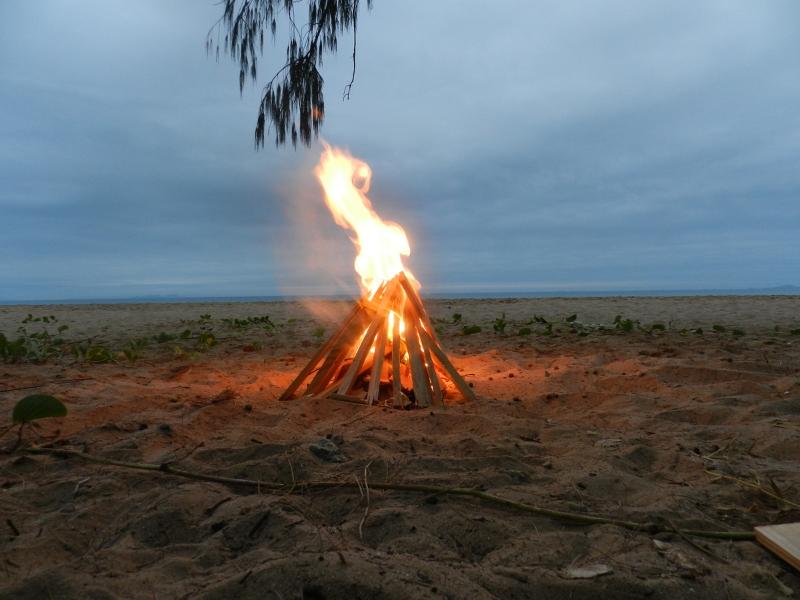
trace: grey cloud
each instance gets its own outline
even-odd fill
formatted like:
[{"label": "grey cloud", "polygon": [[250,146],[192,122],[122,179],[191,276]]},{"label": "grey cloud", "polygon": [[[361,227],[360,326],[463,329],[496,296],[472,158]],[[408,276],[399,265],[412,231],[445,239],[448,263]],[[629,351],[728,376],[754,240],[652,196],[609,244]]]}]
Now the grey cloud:
[{"label": "grey cloud", "polygon": [[[323,136],[372,164],[374,205],[383,216],[404,224],[414,245],[410,264],[428,291],[749,287],[800,283],[800,171],[800,34],[800,5],[792,1],[606,1],[601,4],[509,1],[487,4],[455,2],[379,2],[360,22],[357,79],[350,102],[339,101],[351,67],[346,49],[326,64],[327,113]],[[240,99],[233,65],[205,56],[204,36],[220,9],[212,2],[93,2],[76,5],[61,2],[5,3],[0,8],[0,47],[6,59],[0,67],[0,211],[4,233],[0,241],[0,299],[131,296],[151,294],[266,295],[303,289],[316,293],[354,290],[350,241],[328,218],[311,171],[320,148],[253,151],[251,139],[259,87],[248,87]],[[265,76],[276,57],[266,57],[261,73]]]}]

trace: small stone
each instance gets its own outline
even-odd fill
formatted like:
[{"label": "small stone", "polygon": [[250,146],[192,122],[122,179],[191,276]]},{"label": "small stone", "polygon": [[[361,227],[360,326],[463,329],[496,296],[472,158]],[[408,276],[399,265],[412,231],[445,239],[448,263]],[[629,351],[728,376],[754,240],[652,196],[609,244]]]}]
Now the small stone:
[{"label": "small stone", "polygon": [[334,462],[338,463],[347,461],[345,456],[341,453],[337,445],[330,439],[323,438],[309,446],[310,452],[320,459],[327,462]]},{"label": "small stone", "polygon": [[582,567],[569,567],[563,571],[564,576],[569,579],[589,579],[612,573],[613,573],[613,569],[610,566],[600,563],[595,564]]}]

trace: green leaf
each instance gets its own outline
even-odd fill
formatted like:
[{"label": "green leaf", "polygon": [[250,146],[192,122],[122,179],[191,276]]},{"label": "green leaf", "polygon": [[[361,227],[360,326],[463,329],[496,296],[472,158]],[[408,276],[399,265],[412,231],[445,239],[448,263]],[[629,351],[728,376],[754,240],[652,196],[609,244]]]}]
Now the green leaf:
[{"label": "green leaf", "polygon": [[162,332],[152,338],[158,343],[164,343],[172,341],[176,339],[177,336],[169,334],[165,332]]},{"label": "green leaf", "polygon": [[466,336],[467,335],[471,335],[479,333],[482,331],[481,327],[476,325],[471,325],[473,326],[464,326],[462,329],[462,334]]},{"label": "green leaf", "polygon": [[216,338],[212,333],[208,332],[202,332],[198,337],[198,346],[202,349],[209,349],[216,344]]},{"label": "green leaf", "polygon": [[577,314],[573,314],[566,318],[566,322],[570,323],[575,321],[577,318]]},{"label": "green leaf", "polygon": [[21,399],[15,406],[13,410],[12,419],[14,424],[21,424],[44,418],[65,416],[67,412],[66,406],[59,400],[52,396],[43,394],[33,394]]},{"label": "green leaf", "polygon": [[505,313],[502,313],[501,317],[495,319],[493,326],[494,331],[499,334],[504,334],[507,323],[505,317]]}]

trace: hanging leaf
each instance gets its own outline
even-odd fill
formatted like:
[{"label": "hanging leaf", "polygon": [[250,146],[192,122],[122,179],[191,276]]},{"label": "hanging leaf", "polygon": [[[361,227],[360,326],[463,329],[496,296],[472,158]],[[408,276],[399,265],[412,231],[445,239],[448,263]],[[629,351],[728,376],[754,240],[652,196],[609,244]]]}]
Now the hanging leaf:
[{"label": "hanging leaf", "polygon": [[52,396],[43,394],[33,394],[21,399],[15,406],[13,410],[12,419],[14,424],[22,424],[44,418],[65,416],[67,412],[66,406],[59,400]]}]

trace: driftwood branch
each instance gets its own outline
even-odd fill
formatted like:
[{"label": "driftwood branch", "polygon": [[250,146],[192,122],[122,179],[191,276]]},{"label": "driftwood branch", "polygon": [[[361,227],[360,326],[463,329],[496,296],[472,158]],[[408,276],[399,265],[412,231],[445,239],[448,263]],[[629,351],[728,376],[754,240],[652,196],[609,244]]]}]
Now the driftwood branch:
[{"label": "driftwood branch", "polygon": [[47,382],[35,385],[0,389],[0,393],[4,393],[25,390],[36,389],[52,385],[59,385],[94,380],[90,377],[83,378],[69,379],[47,381]]},{"label": "driftwood branch", "polygon": [[[753,531],[741,531],[693,529],[681,529],[652,522],[642,522],[590,514],[576,513],[541,507],[504,498],[474,489],[454,487],[450,488],[424,484],[408,484],[384,482],[370,482],[370,488],[375,489],[443,496],[456,496],[473,498],[492,506],[540,516],[575,525],[592,525],[607,524],[652,535],[659,533],[675,533],[680,535],[734,541],[750,541],[756,539]],[[175,467],[168,463],[138,463],[113,460],[69,449],[43,448],[28,448],[21,451],[31,454],[78,458],[87,462],[142,471],[147,471],[195,480],[212,482],[235,486],[297,494],[307,490],[324,489],[354,490],[361,488],[359,483],[344,481],[297,481],[288,486],[282,483],[220,476],[191,471]]]}]

